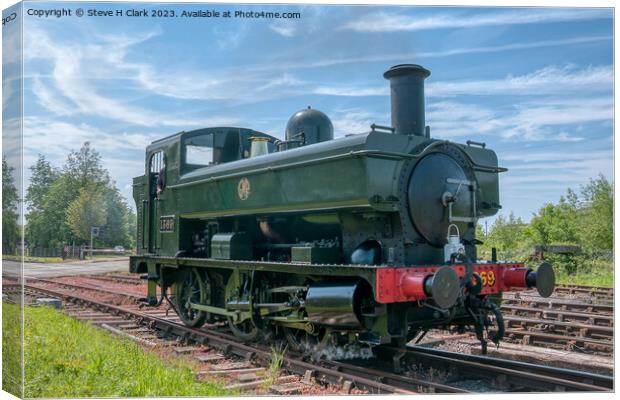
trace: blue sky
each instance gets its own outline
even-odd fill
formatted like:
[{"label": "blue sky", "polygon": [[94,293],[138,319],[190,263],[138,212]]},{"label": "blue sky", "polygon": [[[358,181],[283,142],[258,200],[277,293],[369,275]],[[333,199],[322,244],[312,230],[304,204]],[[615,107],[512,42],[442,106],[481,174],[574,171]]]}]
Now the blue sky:
[{"label": "blue sky", "polygon": [[[433,72],[426,82],[426,118],[433,137],[463,142],[469,139],[484,142],[498,153],[500,164],[511,170],[500,177],[503,213],[512,212],[527,220],[546,202],[556,202],[568,187],[577,188],[600,173],[613,181],[613,15],[611,9],[333,6],[299,6],[152,4],[150,9],[197,10],[258,10],[302,13],[299,20],[172,18],[49,18],[25,17],[24,122],[24,162],[27,168],[41,152],[55,165],[61,165],[68,152],[87,140],[102,154],[105,164],[124,196],[131,201],[131,177],[143,174],[144,148],[151,141],[179,131],[219,125],[245,126],[282,137],[287,119],[296,111],[309,105],[325,112],[333,121],[337,136],[367,131],[370,123],[389,124],[389,89],[381,74],[390,66],[399,63],[419,63]],[[24,9],[78,8],[75,3],[26,3]],[[132,8],[126,4],[79,4],[83,9],[114,10]]]}]

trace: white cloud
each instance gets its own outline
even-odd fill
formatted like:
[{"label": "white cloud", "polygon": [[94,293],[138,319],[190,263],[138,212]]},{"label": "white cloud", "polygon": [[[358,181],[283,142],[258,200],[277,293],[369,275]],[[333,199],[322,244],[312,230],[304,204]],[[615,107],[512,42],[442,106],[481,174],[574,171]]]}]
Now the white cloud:
[{"label": "white cloud", "polygon": [[21,37],[22,27],[21,18],[18,18],[18,20],[7,24],[2,27],[3,44],[2,57],[3,68],[10,64],[21,64],[22,58],[22,48]]},{"label": "white cloud", "polygon": [[549,66],[529,74],[518,76],[510,75],[503,79],[458,81],[450,82],[432,82],[427,85],[427,96],[482,95],[542,95],[578,92],[582,90],[587,92],[606,90],[612,91],[613,85],[613,68],[609,66],[590,67],[579,70],[574,66],[569,65],[564,67]]},{"label": "white cloud", "polygon": [[[431,128],[431,137],[452,138],[470,135],[474,132],[483,133],[493,130],[493,122],[496,118],[495,113],[491,110],[481,106],[456,102],[443,101],[427,103],[426,122]],[[481,124],[485,124],[486,128],[482,131]]]},{"label": "white cloud", "polygon": [[144,88],[158,95],[185,100],[210,100],[227,101],[236,105],[262,101],[294,95],[307,94],[307,82],[299,79],[289,73],[280,73],[277,68],[271,68],[262,72],[257,72],[250,69],[243,71],[232,72],[228,70],[220,71],[213,70],[195,71],[157,71],[150,67],[144,67],[139,72],[137,79]]},{"label": "white cloud", "polygon": [[293,75],[288,73],[285,73],[281,75],[268,80],[267,82],[257,87],[258,92],[274,89],[290,87],[291,88],[299,87],[307,84],[308,83],[297,78]]},{"label": "white cloud", "polygon": [[2,82],[2,109],[4,114],[7,108],[12,101],[14,101],[14,96],[16,92],[13,88],[14,81],[5,77]]},{"label": "white cloud", "polygon": [[511,162],[513,161],[520,165],[527,165],[531,163],[544,162],[566,162],[583,160],[588,159],[603,159],[608,157],[612,153],[612,149],[606,150],[596,150],[580,152],[563,152],[535,149],[525,152],[521,150],[514,152],[510,151],[502,152],[501,156],[502,160]]},{"label": "white cloud", "polygon": [[49,110],[53,113],[60,116],[69,116],[75,114],[76,110],[68,104],[59,92],[54,93],[54,91],[42,83],[40,78],[35,76],[33,79],[33,92],[37,97],[38,103],[43,107]]},{"label": "white cloud", "polygon": [[533,24],[539,23],[562,22],[611,18],[613,14],[611,9],[537,9],[531,8],[505,12],[496,12],[473,15],[457,14],[438,14],[427,17],[421,17],[391,12],[378,12],[367,14],[355,20],[344,24],[340,29],[361,32],[384,32],[415,31],[436,29],[473,28],[487,26]]},{"label": "white cloud", "polygon": [[236,49],[240,45],[247,35],[249,30],[247,21],[241,23],[235,24],[233,28],[229,29],[220,28],[216,27],[212,29],[215,37],[215,41],[220,48],[229,50]]},{"label": "white cloud", "polygon": [[387,86],[379,87],[357,87],[341,85],[333,86],[319,86],[312,90],[313,94],[333,96],[357,97],[370,96],[384,96],[389,95],[389,89]]},{"label": "white cloud", "polygon": [[357,134],[371,131],[370,125],[374,123],[379,124],[385,124],[382,122],[386,117],[370,111],[368,110],[357,108],[335,109],[331,117],[334,128],[334,137],[341,137],[350,134]]},{"label": "white cloud", "polygon": [[585,97],[577,100],[567,100],[550,98],[537,101],[520,103],[509,109],[501,108],[495,108],[449,101],[434,103],[429,104],[426,122],[431,126],[431,134],[436,137],[449,138],[475,135],[496,135],[508,140],[522,140],[533,141],[548,140],[560,142],[573,142],[585,140],[580,136],[575,136],[566,132],[563,126],[613,120],[613,104],[611,99],[599,97],[589,98]]},{"label": "white cloud", "polygon": [[613,40],[612,36],[592,36],[590,37],[579,37],[555,40],[550,40],[534,42],[530,42],[514,43],[502,45],[492,46],[466,47],[435,51],[421,52],[407,56],[400,55],[400,58],[396,55],[391,56],[391,58],[398,59],[418,57],[423,58],[450,57],[448,56],[467,54],[489,53],[519,50],[524,50],[548,47],[563,46]]},{"label": "white cloud", "polygon": [[41,152],[50,157],[65,157],[71,149],[77,148],[87,141],[100,151],[119,151],[134,148],[142,149],[159,135],[155,135],[128,133],[108,132],[86,123],[74,124],[47,118],[29,116],[24,118],[24,151],[28,154],[36,154]]},{"label": "white cloud", "polygon": [[286,61],[265,65],[260,65],[252,67],[252,71],[272,71],[276,69],[302,69],[326,67],[338,65],[357,63],[384,62],[402,62],[406,60],[424,58],[433,58],[448,57],[456,55],[471,54],[490,53],[532,49],[549,47],[566,46],[604,41],[613,41],[613,36],[583,36],[572,38],[531,42],[512,43],[503,45],[470,47],[461,47],[443,50],[409,53],[378,54],[352,57],[347,57],[329,58],[324,55],[318,59],[315,57],[310,60],[292,62]]},{"label": "white cloud", "polygon": [[282,36],[287,37],[294,37],[297,31],[297,27],[293,21],[280,21],[270,25],[269,28],[273,31]]},{"label": "white cloud", "polygon": [[[555,95],[574,95],[578,93],[594,93],[606,91],[612,92],[613,86],[613,68],[609,66],[590,66],[586,68],[580,69],[572,65],[562,67],[548,66],[531,73],[517,76],[509,75],[501,79],[450,81],[443,81],[429,82],[426,86],[425,92],[427,97],[452,97],[462,95],[490,96],[495,95],[525,95],[532,96]],[[341,85],[319,86],[312,90],[312,93],[321,95],[362,97],[363,96],[389,96],[388,84],[381,86]]]},{"label": "white cloud", "polygon": [[103,166],[107,169],[112,177],[131,207],[135,210],[135,205],[132,196],[132,189],[133,178],[144,174],[145,164],[143,157],[131,160],[129,159],[122,159],[109,157],[105,157],[102,161]]},{"label": "white cloud", "polygon": [[[180,118],[176,116],[165,115],[155,110],[132,105],[129,100],[122,100],[120,95],[113,98],[101,94],[98,82],[104,79],[131,79],[141,82],[150,71],[150,66],[126,62],[125,57],[128,50],[133,46],[153,37],[157,33],[149,32],[134,37],[116,36],[100,37],[101,42],[80,45],[56,42],[51,39],[43,32],[34,28],[27,33],[27,44],[30,58],[46,59],[52,62],[52,73],[50,79],[44,79],[36,74],[33,78],[33,91],[39,103],[53,113],[62,116],[80,114],[118,120],[128,124],[148,127],[167,126],[183,127],[192,126],[203,126],[210,123],[227,124],[236,122],[239,118],[232,116],[209,116],[197,118]],[[197,87],[196,82],[189,77],[185,82],[181,78],[174,83],[184,83],[185,87]],[[152,82],[157,82],[157,78],[153,77]]]}]

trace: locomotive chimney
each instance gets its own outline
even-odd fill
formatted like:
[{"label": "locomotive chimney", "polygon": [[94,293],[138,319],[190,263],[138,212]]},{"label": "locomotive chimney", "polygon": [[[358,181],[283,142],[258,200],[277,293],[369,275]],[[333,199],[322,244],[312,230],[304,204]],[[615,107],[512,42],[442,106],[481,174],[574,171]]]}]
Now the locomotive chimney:
[{"label": "locomotive chimney", "polygon": [[390,81],[391,103],[391,122],[396,134],[425,136],[424,82],[424,79],[430,75],[430,71],[417,64],[399,64],[392,67],[384,73],[383,77]]}]

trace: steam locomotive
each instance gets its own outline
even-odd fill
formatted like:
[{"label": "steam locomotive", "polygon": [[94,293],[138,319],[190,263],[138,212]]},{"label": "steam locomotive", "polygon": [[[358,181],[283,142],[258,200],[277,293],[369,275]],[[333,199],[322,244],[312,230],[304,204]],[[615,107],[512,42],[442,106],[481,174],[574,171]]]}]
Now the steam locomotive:
[{"label": "steam locomotive", "polygon": [[431,73],[420,65],[404,64],[392,66],[383,76],[391,83],[391,126],[371,125],[369,131],[334,139],[332,123],[325,114],[309,107],[294,114],[287,123],[285,141],[248,128],[218,127],[186,131],[155,141],[146,148],[145,174],[133,180],[133,194],[137,208],[137,255],[130,258],[130,272],[144,274],[148,282],[147,305],[160,305],[166,298],[186,325],[194,327],[224,321],[241,341],[253,341],[274,334],[287,339],[293,349],[336,344],[362,343],[401,347],[432,329],[474,329],[485,350],[487,341],[499,342],[503,334],[503,321],[496,301],[501,292],[535,287],[542,296],[550,296],[556,284],[552,267],[544,262],[534,271],[517,262],[477,261],[475,229],[478,220],[496,214],[500,207],[498,174],[507,170],[498,166],[497,155],[483,143],[471,141],[461,144],[431,138],[424,114],[424,81]]}]

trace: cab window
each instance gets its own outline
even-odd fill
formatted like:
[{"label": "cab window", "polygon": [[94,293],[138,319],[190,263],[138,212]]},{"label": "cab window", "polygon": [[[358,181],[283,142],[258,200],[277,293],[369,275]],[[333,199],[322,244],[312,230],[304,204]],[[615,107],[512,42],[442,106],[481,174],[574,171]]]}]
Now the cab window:
[{"label": "cab window", "polygon": [[212,165],[214,162],[214,157],[213,134],[207,134],[186,138],[184,141],[183,152],[184,150],[184,164],[187,169],[193,169],[205,166]]},{"label": "cab window", "polygon": [[160,193],[164,190],[166,183],[166,173],[165,156],[163,151],[157,151],[151,155],[150,162],[149,170],[151,178],[156,184],[156,190],[155,192],[158,197]]}]

